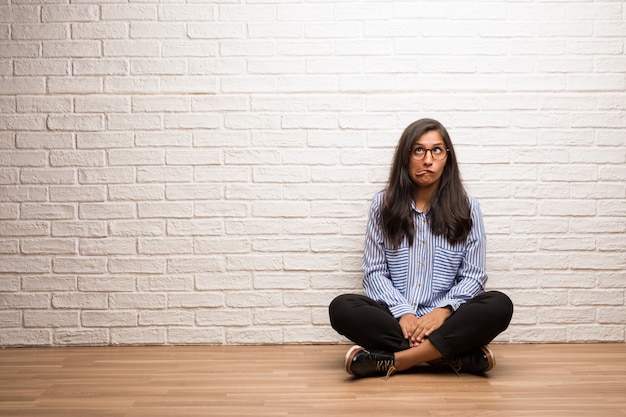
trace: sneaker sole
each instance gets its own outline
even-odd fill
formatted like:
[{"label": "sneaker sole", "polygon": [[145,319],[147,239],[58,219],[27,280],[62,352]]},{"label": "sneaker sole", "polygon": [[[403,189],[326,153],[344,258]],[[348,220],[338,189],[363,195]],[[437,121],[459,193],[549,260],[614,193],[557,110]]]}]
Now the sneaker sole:
[{"label": "sneaker sole", "polygon": [[347,352],[345,356],[344,366],[344,370],[350,375],[354,375],[351,371],[350,369],[350,365],[355,354],[359,351],[363,349],[361,346],[355,345],[354,344]]},{"label": "sneaker sole", "polygon": [[492,369],[496,365],[496,361],[495,356],[492,351],[488,346],[484,346],[480,349],[482,349],[486,356],[488,360],[488,367],[482,372],[486,372]]}]

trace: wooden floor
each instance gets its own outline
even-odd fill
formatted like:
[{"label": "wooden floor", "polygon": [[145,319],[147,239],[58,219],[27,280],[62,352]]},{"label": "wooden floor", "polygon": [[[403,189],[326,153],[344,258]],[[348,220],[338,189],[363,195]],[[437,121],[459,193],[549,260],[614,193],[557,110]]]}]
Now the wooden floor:
[{"label": "wooden floor", "polygon": [[342,371],[343,357],[348,346],[326,345],[300,346],[248,346],[37,348],[0,349],[0,417],[38,416],[124,417],[131,416],[159,417],[198,416],[378,416],[626,416],[626,344],[590,344],[586,345],[492,345],[497,361],[496,367],[486,376],[436,372],[427,366],[406,374],[397,374],[386,381],[382,378],[354,379]]}]

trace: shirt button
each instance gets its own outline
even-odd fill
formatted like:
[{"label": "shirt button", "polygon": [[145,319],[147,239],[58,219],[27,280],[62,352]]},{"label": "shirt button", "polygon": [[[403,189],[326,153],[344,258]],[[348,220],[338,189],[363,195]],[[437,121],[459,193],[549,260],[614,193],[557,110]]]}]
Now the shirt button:
[{"label": "shirt button", "polygon": [[414,301],[413,306],[416,307],[417,305],[416,301],[415,303]]},{"label": "shirt button", "polygon": [[418,287],[421,287],[421,283],[418,283]]}]

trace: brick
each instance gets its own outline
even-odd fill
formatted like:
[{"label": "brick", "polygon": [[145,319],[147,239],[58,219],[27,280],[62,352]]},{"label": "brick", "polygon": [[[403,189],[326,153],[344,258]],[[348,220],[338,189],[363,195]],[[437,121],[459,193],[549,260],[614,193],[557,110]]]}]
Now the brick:
[{"label": "brick", "polygon": [[153,312],[151,311],[139,313],[139,325],[146,326],[189,326],[194,324],[194,314],[190,311],[183,311],[169,310],[169,309],[164,312]]},{"label": "brick", "polygon": [[129,115],[109,115],[107,118],[107,125],[110,130],[129,130],[133,129],[142,130],[157,130],[161,128],[162,124],[162,117],[159,115],[145,114],[138,114],[134,113]]},{"label": "brick", "polygon": [[186,202],[145,202],[143,203],[138,203],[137,208],[137,213],[139,218],[190,218],[193,214],[193,204]]},{"label": "brick", "polygon": [[63,167],[72,166],[80,166],[99,167],[104,165],[105,155],[103,151],[97,150],[87,150],[81,151],[67,150],[54,150],[50,152],[50,165],[53,166]]},{"label": "brick", "polygon": [[167,331],[167,340],[173,344],[199,344],[204,345],[208,344],[213,345],[220,345],[225,343],[224,329],[219,327],[211,328],[186,328],[169,328]]},{"label": "brick", "polygon": [[233,184],[226,187],[225,197],[229,200],[270,200],[281,199],[282,195],[282,187],[273,184],[267,185],[239,185]]},{"label": "brick", "polygon": [[38,6],[22,5],[14,5],[0,6],[0,22],[5,23],[38,23],[40,14]]},{"label": "brick", "polygon": [[[15,255],[19,253],[19,241],[16,239],[0,239],[0,254],[13,254]],[[3,284],[0,280],[0,287],[1,289]],[[17,285],[16,290],[20,287]]]},{"label": "brick", "polygon": [[78,170],[78,178],[80,184],[117,184],[134,183],[134,170],[130,167],[111,167],[99,168],[82,168]]},{"label": "brick", "polygon": [[80,276],[78,279],[78,287],[80,291],[85,292],[133,292],[136,288],[136,279],[132,276]]},{"label": "brick", "polygon": [[[16,60],[14,64],[14,74],[21,76],[36,76],[40,75],[53,76],[62,76],[69,75],[70,66],[68,61],[63,59],[22,59],[20,60]],[[38,99],[42,99],[39,96]]]},{"label": "brick", "polygon": [[168,185],[166,192],[166,196],[168,200],[212,200],[220,198],[222,194],[221,188],[214,185],[201,185],[197,184],[193,185],[174,184],[172,185]]},{"label": "brick", "polygon": [[[242,23],[231,23],[213,22],[209,25],[202,23],[187,23],[187,35],[192,39],[240,39],[245,37],[245,25]],[[253,6],[248,6],[249,7],[255,7]]]},{"label": "brick", "polygon": [[106,228],[106,222],[90,221],[80,220],[78,221],[69,221],[65,222],[61,221],[57,221],[52,224],[52,236],[57,237],[107,237]]},{"label": "brick", "polygon": [[167,132],[162,133],[160,132],[152,132],[148,133],[140,132],[136,132],[136,145],[140,147],[151,146],[160,146],[177,147],[190,146],[193,140],[191,132],[177,131],[171,131],[171,133]]},{"label": "brick", "polygon": [[80,246],[79,253],[83,256],[94,256],[117,255],[132,255],[137,253],[137,245],[135,239],[129,238],[118,238],[96,239],[88,239],[82,238],[80,241]]},{"label": "brick", "polygon": [[194,287],[193,282],[193,277],[187,276],[168,276],[170,275],[163,276],[156,275],[152,276],[139,276],[137,279],[137,289],[140,291],[147,291],[151,292],[158,291],[184,291],[188,292],[193,290]]},{"label": "brick", "polygon": [[[37,58],[41,56],[41,47],[39,43],[31,42],[13,42],[9,43],[0,41],[0,58]],[[15,81],[10,79],[6,81]]]},{"label": "brick", "polygon": [[192,239],[177,238],[169,238],[165,239],[161,238],[156,239],[144,238],[140,238],[138,242],[138,253],[149,255],[160,255],[191,254],[194,252],[193,241]]},{"label": "brick", "polygon": [[80,41],[43,41],[43,56],[46,57],[58,58],[62,57],[67,58],[88,58],[99,57],[101,54],[101,46],[98,41],[90,40],[82,40]]},{"label": "brick", "polygon": [[169,219],[167,222],[167,234],[173,236],[205,236],[209,235],[220,236],[223,234],[223,224],[221,220],[205,219],[179,220],[175,219]]},{"label": "brick", "polygon": [[115,220],[110,222],[109,228],[111,236],[161,236],[165,235],[165,222],[160,220],[132,220],[128,221],[122,220]]},{"label": "brick", "polygon": [[134,204],[128,203],[112,203],[82,203],[79,207],[79,218],[82,220],[105,220],[124,219],[135,218],[135,208]]},{"label": "brick", "polygon": [[0,328],[16,328],[20,327],[22,322],[21,320],[21,316],[20,312],[16,311],[2,311],[0,314]]},{"label": "brick", "polygon": [[53,343],[61,345],[78,345],[76,346],[95,345],[100,346],[108,344],[108,331],[104,329],[99,330],[60,330],[55,332],[53,336]]},{"label": "brick", "polygon": [[106,258],[102,257],[56,257],[53,261],[53,271],[56,273],[66,274],[70,273],[87,274],[103,274],[106,270]]},{"label": "brick", "polygon": [[193,308],[198,307],[205,308],[220,307],[224,305],[223,294],[215,293],[203,292],[205,293],[185,294],[177,294],[179,293],[170,294],[168,301],[168,308]]},{"label": "brick", "polygon": [[50,201],[57,202],[72,202],[76,201],[85,202],[94,202],[105,201],[106,197],[106,190],[104,187],[94,186],[80,186],[64,187],[50,187]]},{"label": "brick", "polygon": [[150,93],[159,89],[159,79],[152,77],[107,77],[104,81],[104,92],[108,94],[139,94]]},{"label": "brick", "polygon": [[130,38],[135,39],[147,38],[150,39],[180,39],[185,37],[185,25],[176,23],[135,22],[131,22],[130,27]]},{"label": "brick", "polygon": [[[85,113],[101,113],[124,112],[130,112],[130,98],[122,96],[116,97],[109,97],[101,95],[88,95],[86,96],[76,97],[74,104],[76,112]],[[113,127],[109,125],[109,129],[113,130]]]},{"label": "brick", "polygon": [[196,58],[191,58],[187,59],[188,65],[188,73],[194,75],[225,74],[242,74],[246,72],[247,66],[251,65],[249,60],[246,60],[242,58],[206,58],[198,57]]},{"label": "brick", "polygon": [[126,60],[118,59],[76,59],[72,61],[72,74],[80,76],[91,75],[122,75],[129,74],[130,70],[128,62]]},{"label": "brick", "polygon": [[610,342],[624,342],[624,333],[623,326],[600,325],[594,324],[592,325],[585,325],[571,326],[568,330],[568,340],[575,343],[578,342],[595,342],[599,341]]},{"label": "brick", "polygon": [[256,309],[254,316],[254,324],[263,326],[264,325],[300,325],[305,326],[310,323],[310,312],[305,309]]},{"label": "brick", "polygon": [[[4,275],[0,281],[0,291],[5,292],[16,292],[20,290],[20,277],[17,275]],[[15,247],[17,248],[17,241],[13,241],[16,243]],[[2,242],[10,242],[4,240]]]},{"label": "brick", "polygon": [[72,39],[94,39],[98,40],[103,39],[124,39],[128,37],[128,29],[126,24],[117,22],[113,22],[109,23],[72,23]]},{"label": "brick", "polygon": [[42,291],[67,291],[72,292],[77,290],[76,277],[74,276],[55,275],[57,274],[49,276],[44,275],[32,276],[22,276],[22,289],[29,292]]},{"label": "brick", "polygon": [[72,254],[76,253],[76,242],[72,239],[61,239],[59,238],[55,239],[47,238],[45,239],[22,239],[20,246],[21,252],[26,255],[47,254]]},{"label": "brick", "polygon": [[132,293],[124,294],[126,293],[117,293],[115,294],[111,294],[110,299],[110,305],[114,310],[135,309],[139,308],[142,309],[158,309],[165,308],[167,300],[165,294]]},{"label": "brick", "polygon": [[133,327],[137,326],[137,313],[130,311],[83,311],[80,318],[82,326],[87,327]]},{"label": "brick", "polygon": [[6,221],[1,223],[0,224],[0,236],[13,236],[17,237],[36,236],[44,236],[50,234],[50,227],[48,222],[36,221],[22,221],[10,222]]},{"label": "brick", "polygon": [[132,101],[132,110],[135,112],[159,112],[163,111],[172,112],[188,112],[190,107],[189,103],[189,99],[183,96],[173,96],[169,95],[165,96],[160,96],[152,95],[148,97],[134,97]]},{"label": "brick", "polygon": [[46,329],[36,329],[32,330],[20,329],[7,329],[0,333],[0,345],[5,346],[29,346],[50,345],[52,340],[51,331]]},{"label": "brick", "polygon": [[173,150],[167,151],[166,158],[166,163],[169,165],[219,165],[221,161],[220,154],[219,152],[212,150],[205,150],[195,149],[190,151],[180,150]]},{"label": "brick", "polygon": [[97,5],[65,5],[61,6],[53,5],[47,5],[42,7],[41,16],[43,22],[66,22],[71,21],[75,22],[80,21],[95,21],[98,19],[99,11]]},{"label": "brick", "polygon": [[284,343],[283,332],[280,328],[262,327],[256,327],[241,329],[236,328],[228,329],[226,337],[226,344],[249,344],[251,340],[257,340],[261,339],[270,344],[280,344]]},{"label": "brick", "polygon": [[134,328],[127,328],[129,329],[121,328],[117,328],[111,329],[111,344],[116,345],[146,345],[164,344],[166,341],[166,330],[157,328]]},{"label": "brick", "polygon": [[59,204],[37,203],[24,203],[21,208],[21,219],[28,220],[66,220],[75,218],[76,209],[74,204],[65,204],[57,203]]},{"label": "brick", "polygon": [[307,273],[296,274],[292,273],[286,274],[274,273],[256,273],[254,279],[254,288],[259,289],[293,290],[298,289],[307,289],[309,286],[309,274]]},{"label": "brick", "polygon": [[252,324],[251,315],[249,312],[242,311],[239,309],[212,309],[210,310],[201,310],[196,313],[196,321],[199,326],[248,326]]},{"label": "brick", "polygon": [[163,41],[162,54],[165,57],[214,57],[218,55],[217,44],[213,42],[193,41],[194,42],[178,41]]},{"label": "brick", "polygon": [[126,132],[80,132],[76,133],[76,147],[79,149],[100,149],[123,148],[132,147],[134,139],[132,133]]},{"label": "brick", "polygon": [[49,115],[47,121],[47,126],[49,130],[72,131],[101,131],[105,129],[105,121],[103,115],[90,115],[86,114],[84,115]]},{"label": "brick", "polygon": [[23,319],[24,323],[24,327],[52,328],[75,327],[79,327],[79,321],[78,312],[54,311],[25,311]]},{"label": "brick", "polygon": [[161,259],[156,260],[152,258],[143,257],[139,258],[113,258],[109,260],[109,270],[111,273],[118,274],[137,273],[142,274],[160,274],[165,272],[166,264],[165,260]]},{"label": "brick", "polygon": [[127,5],[121,4],[100,5],[101,9],[101,20],[119,20],[123,21],[144,20],[156,20],[157,16],[157,6],[149,4],[131,4]]},{"label": "brick", "polygon": [[168,260],[167,265],[167,271],[171,274],[194,273],[210,272],[217,271],[224,271],[224,262],[222,257],[216,256],[209,257],[207,256],[201,257],[173,258]]},{"label": "brick", "polygon": [[[200,274],[196,276],[196,286],[198,290],[209,291],[213,290],[217,291],[224,290],[250,290],[252,287],[252,280],[249,273],[241,272],[230,272],[228,273],[220,273]],[[200,312],[198,312],[198,316],[200,316]]]},{"label": "brick", "polygon": [[13,77],[11,78],[0,78],[0,91],[7,95],[26,94],[45,94],[45,79],[42,77]]},{"label": "brick", "polygon": [[160,185],[112,185],[108,187],[109,189],[108,196],[110,201],[125,200],[163,200],[165,195],[164,186]]}]

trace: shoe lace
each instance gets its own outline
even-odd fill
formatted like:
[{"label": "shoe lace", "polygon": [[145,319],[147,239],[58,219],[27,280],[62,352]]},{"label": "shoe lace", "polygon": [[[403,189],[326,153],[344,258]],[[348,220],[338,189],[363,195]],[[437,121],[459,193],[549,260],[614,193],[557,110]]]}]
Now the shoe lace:
[{"label": "shoe lace", "polygon": [[446,364],[455,372],[457,376],[460,376],[460,372],[462,368],[462,362],[460,358],[453,358],[447,361],[446,360]]},{"label": "shoe lace", "polygon": [[387,374],[385,375],[384,380],[386,381],[395,373],[396,369],[394,366],[390,366],[388,370],[387,369]]}]

